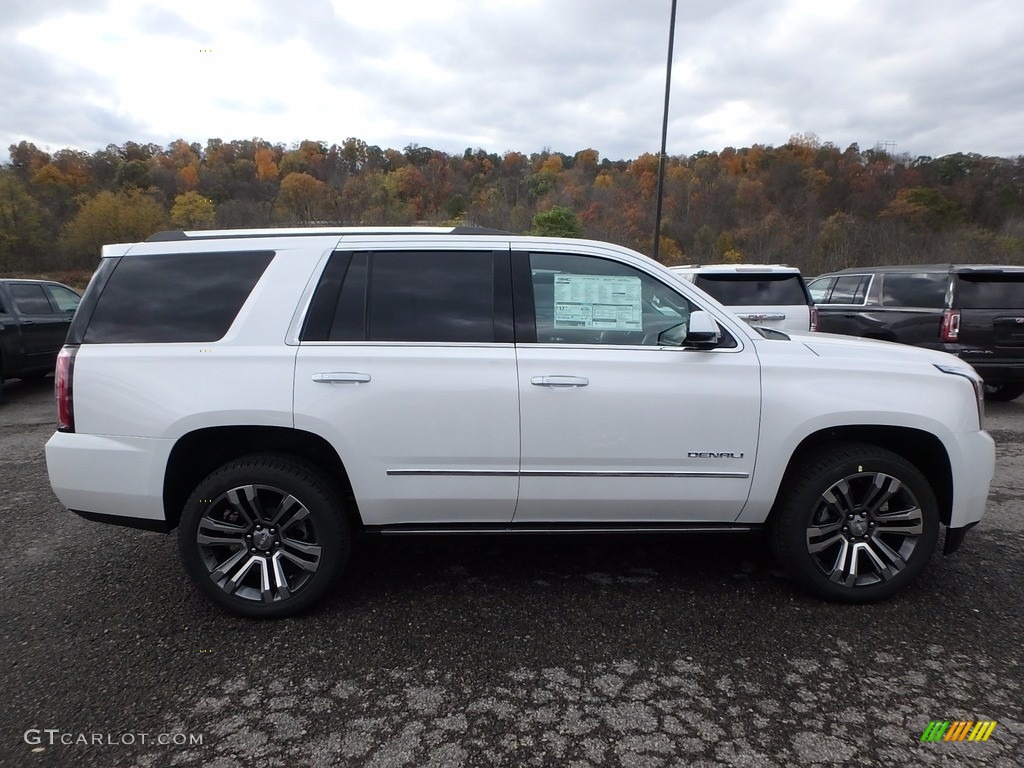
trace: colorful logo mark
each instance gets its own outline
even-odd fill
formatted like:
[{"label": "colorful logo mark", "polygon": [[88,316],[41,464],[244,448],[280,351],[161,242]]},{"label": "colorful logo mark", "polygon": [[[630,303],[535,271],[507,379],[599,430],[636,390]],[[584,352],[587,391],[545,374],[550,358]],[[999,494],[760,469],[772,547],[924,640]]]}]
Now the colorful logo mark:
[{"label": "colorful logo mark", "polygon": [[997,725],[997,721],[931,721],[920,737],[920,742],[957,741],[987,741]]}]

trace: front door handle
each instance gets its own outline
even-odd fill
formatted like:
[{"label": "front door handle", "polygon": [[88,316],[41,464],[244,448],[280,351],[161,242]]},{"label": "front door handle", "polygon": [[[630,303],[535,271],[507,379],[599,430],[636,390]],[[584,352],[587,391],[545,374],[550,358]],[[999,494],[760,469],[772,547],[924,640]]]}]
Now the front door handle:
[{"label": "front door handle", "polygon": [[542,386],[560,388],[570,388],[583,387],[589,385],[589,379],[585,377],[561,375],[549,375],[547,376],[537,376],[531,378],[531,384],[538,386]]},{"label": "front door handle", "polygon": [[319,383],[365,383],[371,381],[371,376],[365,373],[349,372],[324,372],[320,373],[314,373],[312,376],[313,381]]}]

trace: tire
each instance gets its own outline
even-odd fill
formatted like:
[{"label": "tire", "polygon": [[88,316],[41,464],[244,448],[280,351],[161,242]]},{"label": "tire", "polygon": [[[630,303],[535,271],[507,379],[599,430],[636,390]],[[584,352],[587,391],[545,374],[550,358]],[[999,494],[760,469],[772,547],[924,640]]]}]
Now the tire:
[{"label": "tire", "polygon": [[231,612],[249,618],[279,618],[305,611],[329,590],[347,562],[351,544],[348,526],[336,495],[314,468],[289,457],[269,453],[240,458],[219,468],[199,483],[183,509],[177,537],[184,570],[210,600]]},{"label": "tire", "polygon": [[784,486],[772,528],[772,544],[779,562],[809,591],[834,602],[867,603],[887,598],[913,581],[930,559],[936,547],[939,528],[938,505],[930,484],[916,467],[896,453],[872,445],[845,443],[831,446],[799,470]]},{"label": "tire", "polygon": [[1003,402],[1010,401],[1024,394],[1024,383],[1014,382],[1016,383],[1005,383],[996,385],[984,384],[984,393],[985,399],[997,402]]}]

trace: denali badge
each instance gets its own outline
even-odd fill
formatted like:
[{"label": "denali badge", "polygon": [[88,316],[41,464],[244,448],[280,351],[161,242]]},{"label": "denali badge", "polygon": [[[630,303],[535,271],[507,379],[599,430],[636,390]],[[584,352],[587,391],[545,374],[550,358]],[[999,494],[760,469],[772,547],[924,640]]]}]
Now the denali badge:
[{"label": "denali badge", "polygon": [[687,458],[699,458],[703,459],[712,458],[721,458],[742,459],[745,453],[741,452],[696,452],[692,451],[687,453]]}]

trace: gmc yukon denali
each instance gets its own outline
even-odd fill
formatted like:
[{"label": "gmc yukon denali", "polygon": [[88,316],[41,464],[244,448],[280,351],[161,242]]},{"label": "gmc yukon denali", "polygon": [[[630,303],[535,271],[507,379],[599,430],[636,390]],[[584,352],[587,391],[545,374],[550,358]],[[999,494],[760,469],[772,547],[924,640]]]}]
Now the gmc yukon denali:
[{"label": "gmc yukon denali", "polygon": [[176,533],[185,571],[207,597],[227,610],[249,617],[280,617],[308,608],[339,581],[356,535],[598,533],[760,533],[798,583],[828,601],[865,602],[887,598],[919,575],[942,540],[949,554],[984,514],[995,448],[983,425],[982,383],[970,365],[949,354],[855,339],[754,329],[683,278],[634,251],[594,241],[527,237],[469,228],[342,229],[163,232],[145,242],[106,246],[59,358],[56,386],[59,427],[45,448],[51,485],[64,506],[92,520]]}]

